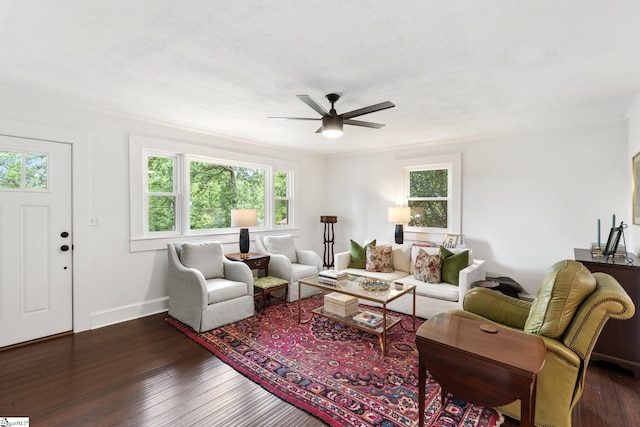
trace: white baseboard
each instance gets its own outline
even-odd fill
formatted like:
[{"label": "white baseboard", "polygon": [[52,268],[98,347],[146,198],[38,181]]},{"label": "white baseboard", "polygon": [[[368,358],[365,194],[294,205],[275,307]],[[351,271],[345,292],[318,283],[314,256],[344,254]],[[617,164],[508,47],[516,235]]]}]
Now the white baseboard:
[{"label": "white baseboard", "polygon": [[95,329],[155,314],[168,311],[168,296],[156,299],[100,311],[91,312],[91,329]]}]

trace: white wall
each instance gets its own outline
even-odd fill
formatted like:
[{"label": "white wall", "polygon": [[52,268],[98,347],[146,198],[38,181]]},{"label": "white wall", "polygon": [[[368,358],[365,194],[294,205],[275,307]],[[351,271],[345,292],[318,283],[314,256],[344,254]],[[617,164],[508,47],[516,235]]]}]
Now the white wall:
[{"label": "white wall", "polygon": [[[574,247],[587,247],[596,237],[596,219],[601,217],[605,231],[614,212],[624,223],[630,223],[630,157],[640,150],[640,116],[637,112],[629,121],[582,128],[438,145],[414,145],[402,150],[325,158],[229,140],[140,120],[80,109],[54,102],[52,96],[5,86],[0,103],[0,119],[25,123],[26,127],[50,127],[83,135],[87,147],[82,147],[80,175],[83,200],[74,199],[75,203],[89,204],[74,221],[75,238],[86,243],[74,249],[79,259],[86,259],[89,265],[74,265],[74,269],[83,269],[82,283],[73,283],[81,298],[75,303],[88,305],[78,312],[84,319],[73,319],[77,330],[101,326],[162,310],[166,307],[166,251],[129,252],[128,136],[137,134],[209,145],[219,148],[252,153],[300,163],[299,197],[301,209],[297,244],[323,253],[321,215],[337,215],[335,252],[348,249],[349,239],[376,238],[380,241],[393,242],[394,225],[387,222],[387,207],[395,205],[395,171],[397,159],[462,153],[462,230],[476,257],[487,260],[488,273],[512,276],[534,294],[546,268],[559,259],[572,258]],[[90,216],[101,216],[102,226],[88,227]],[[224,247],[229,252],[238,251],[235,243]],[[636,226],[631,226],[636,242],[640,242]]]},{"label": "white wall", "polygon": [[[628,130],[629,136],[629,147],[627,164],[629,165],[629,176],[632,176],[631,167],[633,157],[640,152],[640,94],[638,94],[627,115],[629,120],[629,126]],[[640,225],[635,225],[632,220],[633,208],[631,203],[628,212],[628,222],[629,226],[627,229],[628,249],[636,255],[640,255]],[[640,182],[636,184],[640,186]]]},{"label": "white wall", "polygon": [[[74,283],[74,290],[86,296],[77,303],[89,305],[84,311],[90,319],[74,319],[75,330],[102,326],[163,310],[167,307],[166,264],[166,250],[130,253],[129,242],[129,134],[137,134],[184,142],[210,145],[217,148],[243,152],[295,162],[299,163],[298,191],[296,195],[300,200],[299,229],[295,232],[298,246],[322,252],[322,237],[323,227],[319,220],[322,209],[322,200],[316,195],[324,193],[323,177],[325,164],[324,158],[307,154],[278,150],[269,147],[245,143],[179,129],[133,118],[121,117],[59,104],[46,94],[6,87],[0,100],[0,119],[13,122],[24,122],[26,127],[45,127],[75,131],[86,136],[91,147],[80,161],[91,165],[86,177],[73,177],[89,181],[90,200],[74,198],[74,203],[91,204],[84,217],[74,218],[75,239],[86,238],[88,244],[75,247],[74,256],[91,255],[84,258],[91,264],[81,283]],[[225,245],[225,252],[238,252],[237,238],[226,236],[235,243]],[[88,227],[90,216],[101,216],[101,226]]]},{"label": "white wall", "polygon": [[[596,220],[602,219],[602,239],[606,241],[613,214],[625,223],[629,222],[630,184],[627,163],[628,152],[627,123],[621,121],[613,124],[596,125],[586,128],[552,131],[439,145],[416,145],[401,151],[334,157],[328,160],[327,176],[330,192],[327,202],[334,206],[333,214],[338,215],[336,227],[336,252],[348,250],[350,238],[360,242],[367,238],[376,238],[380,241],[392,242],[394,225],[387,222],[387,207],[395,205],[395,159],[462,153],[462,230],[467,246],[473,249],[475,258],[486,259],[488,274],[510,276],[522,284],[529,293],[535,293],[547,268],[557,260],[574,258],[573,248],[588,248],[596,239]],[[416,238],[409,233],[405,233],[405,239]]]}]

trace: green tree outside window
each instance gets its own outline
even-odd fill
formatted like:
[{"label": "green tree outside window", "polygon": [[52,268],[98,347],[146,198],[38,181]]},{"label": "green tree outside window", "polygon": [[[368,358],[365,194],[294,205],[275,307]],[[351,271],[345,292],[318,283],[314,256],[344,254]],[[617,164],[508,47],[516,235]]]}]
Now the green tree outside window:
[{"label": "green tree outside window", "polygon": [[408,206],[411,207],[411,218],[408,225],[414,227],[444,228],[448,228],[448,202],[449,175],[447,169],[434,169],[430,170],[418,170],[409,172],[409,193]]}]

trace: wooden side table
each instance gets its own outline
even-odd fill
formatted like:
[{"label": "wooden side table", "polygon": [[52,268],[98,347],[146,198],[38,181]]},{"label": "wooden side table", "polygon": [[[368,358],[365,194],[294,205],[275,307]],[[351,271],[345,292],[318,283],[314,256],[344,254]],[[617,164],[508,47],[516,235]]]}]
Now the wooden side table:
[{"label": "wooden side table", "polygon": [[267,303],[270,297],[271,292],[281,290],[285,290],[285,307],[288,294],[288,281],[274,277],[268,275],[268,265],[270,260],[270,256],[266,254],[250,253],[243,257],[240,253],[232,253],[224,255],[229,260],[242,262],[249,266],[251,270],[264,270],[264,276],[254,280],[254,300],[261,297],[263,302],[263,313],[266,309]]},{"label": "wooden side table", "polygon": [[420,327],[416,334],[416,343],[419,353],[419,427],[424,425],[426,369],[441,386],[441,398],[444,405],[447,390],[462,400],[489,407],[505,405],[519,399],[521,400],[521,427],[534,427],[537,376],[544,365],[546,354],[546,348],[543,341],[540,337],[505,328],[496,327],[463,317],[444,313],[431,318]]},{"label": "wooden side table", "polygon": [[252,253],[248,253],[246,257],[243,258],[240,253],[232,253],[230,254],[225,254],[226,258],[233,261],[239,261],[244,263],[249,266],[250,269],[255,270],[264,270],[264,275],[267,276],[268,274],[268,267],[270,256],[265,254]]}]

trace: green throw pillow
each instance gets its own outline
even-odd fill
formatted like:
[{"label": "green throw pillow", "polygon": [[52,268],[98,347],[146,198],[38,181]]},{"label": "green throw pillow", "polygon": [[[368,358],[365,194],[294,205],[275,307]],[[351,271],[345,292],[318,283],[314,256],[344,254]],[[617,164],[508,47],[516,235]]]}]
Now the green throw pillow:
[{"label": "green throw pillow", "polygon": [[376,241],[375,239],[363,247],[356,242],[350,239],[350,246],[351,258],[348,267],[353,268],[366,269],[366,248],[369,246],[376,246]]},{"label": "green throw pillow", "polygon": [[443,261],[441,278],[442,282],[449,283],[458,286],[459,284],[459,272],[469,265],[469,252],[468,250],[458,253],[454,253],[441,246],[440,251]]}]

